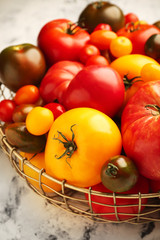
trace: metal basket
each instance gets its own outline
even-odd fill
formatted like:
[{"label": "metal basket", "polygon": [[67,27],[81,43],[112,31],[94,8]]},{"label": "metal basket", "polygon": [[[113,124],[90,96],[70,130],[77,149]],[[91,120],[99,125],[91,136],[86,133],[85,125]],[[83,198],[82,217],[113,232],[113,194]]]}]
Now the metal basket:
[{"label": "metal basket", "polygon": [[[46,200],[51,204],[57,207],[59,207],[71,213],[83,216],[93,221],[104,223],[105,222],[123,223],[125,222],[133,224],[137,224],[144,223],[152,221],[160,221],[160,193],[156,193],[140,194],[142,193],[125,195],[123,194],[109,193],[105,193],[94,191],[91,186],[89,189],[76,187],[67,183],[65,180],[61,181],[45,173],[45,169],[39,169],[30,163],[27,159],[23,157],[15,147],[9,144],[3,131],[2,125],[0,123],[0,144],[4,152],[9,158],[11,164],[15,169],[20,176],[25,180],[29,187]],[[126,220],[120,220],[119,216],[118,209],[128,207],[136,206],[138,210],[137,214],[125,213],[120,212],[125,216],[132,215],[132,217]],[[13,98],[14,94],[7,89],[3,84],[0,84],[0,100],[5,99]],[[113,212],[109,213],[93,213],[93,204],[97,204],[102,206],[106,206],[113,209]],[[101,197],[113,198],[113,204],[104,204],[96,202],[92,200],[93,195]],[[42,177],[61,185],[62,190],[59,192],[47,185],[42,182]],[[127,205],[117,205],[116,203],[118,198],[125,199],[137,199],[137,204]],[[26,165],[38,174],[39,178],[38,180],[28,176],[24,172],[24,166]],[[28,179],[31,179],[39,184],[39,189],[35,188]],[[114,220],[103,218],[104,215],[114,216]],[[49,189],[52,194],[48,194],[44,191],[44,187]],[[142,199],[147,199],[147,204],[142,204]],[[85,197],[85,194],[88,194],[88,201]],[[143,211],[140,211],[143,206],[145,207]]]}]

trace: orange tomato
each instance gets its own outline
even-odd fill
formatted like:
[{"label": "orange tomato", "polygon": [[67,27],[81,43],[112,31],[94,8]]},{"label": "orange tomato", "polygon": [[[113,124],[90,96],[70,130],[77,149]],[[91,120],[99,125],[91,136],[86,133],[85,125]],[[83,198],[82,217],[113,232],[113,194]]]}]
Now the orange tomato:
[{"label": "orange tomato", "polygon": [[154,63],[147,63],[149,64],[145,64],[141,70],[141,75],[142,81],[147,82],[149,81],[160,80],[160,65],[158,65]]},{"label": "orange tomato", "polygon": [[[43,169],[45,169],[44,152],[36,154],[36,155],[28,153],[21,152],[20,154],[29,161],[30,161],[31,164],[40,170]],[[27,177],[28,182],[37,189],[40,190],[41,190],[41,188],[39,182],[39,173],[35,170],[25,164],[24,163],[23,170]],[[42,175],[41,178],[41,185],[43,190],[47,193],[53,193],[53,189],[52,191],[53,188],[55,191],[60,191],[61,189],[61,185],[53,181]],[[20,161],[20,170],[22,170],[21,163]],[[52,189],[50,189],[51,187]]]},{"label": "orange tomato", "polygon": [[15,98],[14,96],[14,100],[17,105],[24,104],[34,104],[37,100],[38,102],[39,96],[40,98],[39,90],[36,86],[32,85],[26,85],[22,87],[16,92]]},{"label": "orange tomato", "polygon": [[54,120],[54,117],[52,111],[47,108],[38,106],[34,108],[28,113],[28,114],[26,118],[26,127],[29,132],[34,135],[42,135],[48,132]]},{"label": "orange tomato", "polygon": [[86,187],[94,185],[102,181],[101,180],[100,174],[102,166],[107,159],[120,153],[122,146],[121,134],[117,126],[113,120],[103,113],[97,110],[90,108],[75,108],[64,113],[55,120],[49,132],[45,150],[45,158],[46,170],[50,172],[54,177],[61,180],[65,179],[69,183],[76,186],[81,187]]},{"label": "orange tomato", "polygon": [[92,32],[90,36],[90,43],[96,46],[97,48],[98,46],[98,49],[102,50],[109,49],[110,44],[113,38],[114,40],[117,36],[117,34],[115,32],[107,30],[98,30],[93,32]]}]

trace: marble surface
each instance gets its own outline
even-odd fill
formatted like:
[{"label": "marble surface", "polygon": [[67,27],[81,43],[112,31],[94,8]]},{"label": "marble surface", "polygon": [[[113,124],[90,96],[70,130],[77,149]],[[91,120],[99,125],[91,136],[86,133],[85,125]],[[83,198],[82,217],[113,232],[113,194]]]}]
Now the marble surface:
[{"label": "marble surface", "polygon": [[[60,209],[50,205],[43,199],[31,190],[20,176],[15,171],[10,164],[8,159],[0,148],[0,240],[29,240],[92,240],[120,240],[124,239],[137,240],[160,240],[160,223],[151,223],[138,225],[122,224],[95,223],[85,218],[71,214]],[[0,51],[4,48],[10,45],[28,42],[36,44],[36,39],[40,29],[46,22],[56,18],[67,18],[73,21],[77,21],[79,13],[91,1],[87,0],[61,0],[57,1],[53,0],[11,0],[0,0]],[[126,0],[109,1],[113,2],[122,8],[124,13],[135,12],[142,20],[146,20],[150,23],[153,23],[159,19],[160,1],[156,0],[151,1],[149,0],[134,1]]]}]

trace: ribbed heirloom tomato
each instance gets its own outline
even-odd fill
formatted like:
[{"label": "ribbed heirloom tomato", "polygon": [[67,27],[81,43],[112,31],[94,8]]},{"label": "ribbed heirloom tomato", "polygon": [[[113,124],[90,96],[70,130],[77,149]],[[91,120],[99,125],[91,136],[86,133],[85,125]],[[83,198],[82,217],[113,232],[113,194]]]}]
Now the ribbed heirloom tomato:
[{"label": "ribbed heirloom tomato", "polygon": [[52,176],[57,178],[61,180],[65,180],[69,183],[76,186],[81,187],[86,187],[94,185],[101,182],[100,173],[102,166],[106,160],[112,156],[116,155],[120,153],[122,145],[120,132],[117,126],[113,120],[103,113],[97,110],[89,108],[75,108],[64,113],[55,120],[49,132],[45,150],[45,157],[46,171],[53,175]]}]

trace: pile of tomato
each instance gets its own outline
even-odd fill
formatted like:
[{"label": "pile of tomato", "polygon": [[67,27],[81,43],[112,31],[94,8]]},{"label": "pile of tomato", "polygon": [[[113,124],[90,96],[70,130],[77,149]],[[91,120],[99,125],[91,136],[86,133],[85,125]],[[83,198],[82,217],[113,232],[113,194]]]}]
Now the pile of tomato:
[{"label": "pile of tomato", "polygon": [[[0,66],[1,82],[14,93],[14,98],[0,101],[0,118],[8,142],[13,146],[36,167],[43,168],[50,175],[60,180],[65,180],[70,184],[78,187],[89,188],[102,192],[113,192],[126,194],[156,192],[160,190],[160,77],[160,21],[150,24],[139,19],[135,13],[129,13],[125,15],[119,7],[107,2],[102,1],[90,3],[82,12],[76,24],[67,19],[55,19],[47,23],[41,28],[37,38],[37,46],[27,43],[6,47],[0,54]],[[116,221],[113,208],[93,203],[93,212],[98,213],[107,213],[104,218]],[[129,206],[127,207],[117,207],[118,214],[120,219],[128,219],[138,212],[138,206]],[[113,198],[93,195],[92,200],[100,203],[113,204]],[[117,199],[117,205],[137,204],[138,199]],[[44,179],[44,183],[52,187],[57,191],[62,190],[60,185]],[[23,171],[28,175],[38,178],[26,165]],[[142,199],[142,204],[147,202],[147,199]],[[33,182],[36,188],[40,187]]]}]

